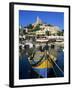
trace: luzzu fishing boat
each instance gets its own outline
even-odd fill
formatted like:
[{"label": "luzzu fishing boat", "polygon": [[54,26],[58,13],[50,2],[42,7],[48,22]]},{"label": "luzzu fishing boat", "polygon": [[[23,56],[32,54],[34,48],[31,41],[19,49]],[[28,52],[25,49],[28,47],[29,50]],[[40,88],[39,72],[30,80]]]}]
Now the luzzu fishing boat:
[{"label": "luzzu fishing boat", "polygon": [[44,77],[42,78],[55,77],[59,77],[64,76],[64,73],[61,68],[57,65],[56,60],[57,62],[57,58],[54,56],[50,54],[49,56],[48,52],[40,52],[38,51],[34,56],[32,61],[30,62],[34,71],[40,75],[38,76]]}]

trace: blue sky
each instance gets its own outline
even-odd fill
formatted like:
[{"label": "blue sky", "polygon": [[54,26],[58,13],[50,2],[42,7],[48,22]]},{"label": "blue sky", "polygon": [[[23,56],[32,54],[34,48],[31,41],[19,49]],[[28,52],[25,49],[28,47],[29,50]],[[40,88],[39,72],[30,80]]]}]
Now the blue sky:
[{"label": "blue sky", "polygon": [[20,10],[19,13],[19,25],[22,26],[28,26],[26,25],[35,23],[37,16],[39,16],[39,17],[44,23],[51,24],[57,26],[58,26],[62,29],[64,29],[64,13],[62,12],[52,12],[38,11],[32,11]]}]

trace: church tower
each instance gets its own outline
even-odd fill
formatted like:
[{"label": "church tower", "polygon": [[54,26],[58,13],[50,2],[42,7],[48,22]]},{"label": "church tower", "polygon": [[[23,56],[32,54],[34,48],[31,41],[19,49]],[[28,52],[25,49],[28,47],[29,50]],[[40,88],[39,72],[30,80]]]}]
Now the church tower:
[{"label": "church tower", "polygon": [[39,17],[38,15],[35,23],[36,25],[39,24],[43,24],[41,19]]}]

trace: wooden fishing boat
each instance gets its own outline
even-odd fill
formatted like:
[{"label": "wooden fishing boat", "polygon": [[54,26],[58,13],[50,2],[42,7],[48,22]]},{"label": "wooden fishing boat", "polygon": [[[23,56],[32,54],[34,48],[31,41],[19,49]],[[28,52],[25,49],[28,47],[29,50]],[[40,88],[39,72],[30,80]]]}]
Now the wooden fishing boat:
[{"label": "wooden fishing boat", "polygon": [[[44,78],[52,77],[63,76],[64,74],[64,73],[61,69],[57,64],[56,62],[57,58],[51,55],[47,55],[47,58],[45,55],[43,51],[41,54],[44,54],[41,58],[42,59],[39,59],[36,63],[33,59],[32,62],[34,63],[31,63],[33,70],[39,74],[39,76],[42,76]],[[38,54],[39,56],[40,51]],[[45,56],[46,58],[44,58]]]}]

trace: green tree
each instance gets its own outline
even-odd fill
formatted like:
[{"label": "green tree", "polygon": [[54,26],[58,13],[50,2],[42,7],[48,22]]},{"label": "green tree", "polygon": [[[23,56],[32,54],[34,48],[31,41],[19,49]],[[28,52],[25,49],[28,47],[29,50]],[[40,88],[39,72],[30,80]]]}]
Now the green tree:
[{"label": "green tree", "polygon": [[33,28],[32,24],[30,24],[26,27],[28,27],[28,29],[32,29]]},{"label": "green tree", "polygon": [[57,35],[59,36],[63,36],[64,32],[60,31],[58,31]]},{"label": "green tree", "polygon": [[49,24],[47,25],[52,27],[54,25]]},{"label": "green tree", "polygon": [[47,33],[45,34],[49,36],[50,34],[48,30],[44,33]]},{"label": "green tree", "polygon": [[36,26],[33,30],[33,31],[37,31],[40,30],[40,25],[39,24],[37,25]]}]

